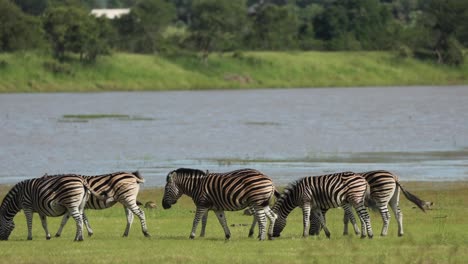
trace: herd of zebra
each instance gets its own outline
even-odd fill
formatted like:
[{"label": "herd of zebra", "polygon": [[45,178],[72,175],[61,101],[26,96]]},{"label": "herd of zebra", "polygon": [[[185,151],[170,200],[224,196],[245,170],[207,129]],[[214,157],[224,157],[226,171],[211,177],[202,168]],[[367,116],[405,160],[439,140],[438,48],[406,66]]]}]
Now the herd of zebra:
[{"label": "herd of zebra", "polygon": [[[253,216],[253,221],[249,231],[249,237],[253,237],[255,225],[259,227],[258,239],[263,240],[279,237],[286,224],[287,217],[294,208],[301,207],[303,214],[303,236],[316,235],[323,229],[329,239],[330,233],[326,225],[326,212],[332,208],[342,207],[344,211],[344,234],[348,234],[348,222],[352,223],[355,233],[364,237],[373,238],[373,233],[367,206],[379,210],[383,221],[381,236],[387,235],[390,217],[389,206],[394,213],[398,224],[398,236],[403,236],[403,216],[399,206],[400,189],[407,199],[414,203],[424,212],[427,203],[403,188],[395,174],[384,170],[372,171],[363,173],[345,172],[316,176],[305,177],[292,182],[280,193],[268,176],[255,169],[241,169],[225,173],[215,173],[194,169],[179,168],[168,173],[162,201],[163,209],[169,209],[183,194],[191,197],[196,206],[196,210],[190,237],[194,239],[198,223],[202,220],[201,237],[205,235],[208,211],[213,210],[225,232],[225,238],[229,239],[231,235],[227,223],[224,211],[235,211],[247,209]],[[47,217],[64,216],[55,237],[59,237],[68,219],[72,216],[76,223],[75,241],[83,241],[83,223],[87,229],[89,237],[93,232],[83,209],[106,209],[120,202],[123,206],[127,217],[127,225],[123,235],[127,237],[135,214],[139,218],[144,236],[149,237],[144,211],[138,206],[137,196],[143,179],[139,172],[117,172],[109,174],[92,176],[72,174],[48,175],[19,182],[6,194],[0,206],[0,240],[7,240],[15,226],[13,219],[20,210],[24,211],[28,229],[28,240],[32,240],[32,217],[35,212],[39,214],[47,239],[51,237],[47,225]],[[361,231],[358,226],[352,208],[356,211],[361,224]],[[277,200],[269,207],[275,196]],[[267,231],[267,218],[270,222]]]}]

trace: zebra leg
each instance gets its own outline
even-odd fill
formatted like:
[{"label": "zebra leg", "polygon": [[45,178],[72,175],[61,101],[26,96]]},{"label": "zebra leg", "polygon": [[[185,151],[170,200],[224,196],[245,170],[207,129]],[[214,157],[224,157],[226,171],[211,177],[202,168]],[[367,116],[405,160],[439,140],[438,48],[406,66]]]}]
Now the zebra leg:
[{"label": "zebra leg", "polygon": [[352,211],[352,208],[350,204],[346,203],[347,204],[343,204],[344,214],[344,218],[343,220],[344,224],[344,228],[343,235],[348,235],[348,222],[350,221],[353,226],[354,231],[356,235],[359,235],[361,233],[357,224],[357,222]]},{"label": "zebra leg", "polygon": [[74,219],[76,223],[76,229],[77,227],[75,238],[74,240],[77,241],[83,241],[83,229],[82,212],[80,212],[78,208],[69,208],[69,215],[71,215]]},{"label": "zebra leg", "polygon": [[318,219],[318,220],[320,224],[321,228],[323,228],[323,229],[325,233],[327,238],[330,238],[330,232],[327,227],[326,224],[325,218],[320,209],[317,209],[313,211],[312,214],[314,214],[314,218]]},{"label": "zebra leg", "polygon": [[[277,216],[269,206],[266,206],[264,209],[266,215],[270,221],[269,229],[268,230],[268,238],[269,240],[273,240],[273,230],[275,222],[277,218]],[[254,222],[256,221],[254,215]]]},{"label": "zebra leg", "polygon": [[88,236],[92,237],[91,236],[93,235],[93,231],[86,216],[84,212],[83,213],[82,215],[84,224],[85,225],[88,232]]},{"label": "zebra leg", "polygon": [[[145,215],[143,210],[139,207],[138,207],[135,202],[134,206],[129,207],[129,208],[131,211],[132,212],[139,217],[141,224],[142,231],[145,237],[149,237],[151,236],[148,231],[147,229]],[[127,234],[128,236],[128,233]]]},{"label": "zebra leg", "polygon": [[208,214],[209,211],[208,210],[204,216],[203,216],[201,220],[202,220],[202,225],[200,235],[200,237],[205,237],[205,231],[207,222]]},{"label": "zebra leg", "polygon": [[124,210],[126,215],[127,221],[127,223],[126,228],[124,232],[123,237],[128,237],[129,232],[132,224],[133,222],[134,217],[133,213],[128,207],[124,206]]},{"label": "zebra leg", "polygon": [[224,230],[225,234],[226,241],[227,240],[229,240],[231,236],[230,230],[229,230],[226,219],[224,211],[215,211],[215,213],[218,219]]},{"label": "zebra leg", "polygon": [[60,237],[64,227],[65,226],[67,222],[70,217],[70,216],[67,212],[63,217],[61,223],[61,224],[56,234],[55,233],[55,237]]},{"label": "zebra leg", "polygon": [[208,210],[208,208],[197,207],[193,223],[192,228],[192,229],[191,233],[189,237],[191,239],[195,239],[196,229],[200,220],[203,216],[207,214]]},{"label": "zebra leg", "polygon": [[50,240],[51,236],[48,230],[47,219],[45,215],[40,215],[41,222],[44,230],[46,234],[46,239],[49,240]]},{"label": "zebra leg", "polygon": [[32,240],[32,221],[33,217],[32,216],[33,212],[29,209],[24,209],[23,208],[27,223],[28,233],[27,239],[30,240]]},{"label": "zebra leg", "polygon": [[253,237],[255,227],[257,223],[257,220],[255,210],[254,208],[250,208],[251,211],[253,211],[252,217],[253,215],[253,219],[249,232],[248,237]]},{"label": "zebra leg", "polygon": [[305,204],[302,206],[303,216],[303,237],[307,237],[308,236],[310,221],[310,217],[311,209],[309,204]]},{"label": "zebra leg", "polygon": [[392,210],[395,215],[398,225],[398,236],[402,237],[404,233],[403,226],[403,214],[399,206],[399,188],[397,187],[394,194],[390,200],[389,203]]},{"label": "zebra leg", "polygon": [[373,236],[373,232],[371,226],[369,213],[368,213],[366,208],[364,205],[364,203],[358,204],[360,205],[355,206],[356,212],[358,213],[361,223],[362,232],[361,234],[361,238],[365,238],[366,237],[366,233],[369,238],[372,238]]},{"label": "zebra leg", "polygon": [[[257,207],[259,208],[255,208],[255,215],[257,219],[259,227],[259,232],[258,239],[261,240],[265,240],[266,236],[266,215],[265,210],[261,207]],[[273,230],[272,228],[271,233],[272,235]]]},{"label": "zebra leg", "polygon": [[[318,218],[312,213],[310,215],[310,220],[309,235],[314,236],[318,236],[322,228]],[[328,210],[329,209],[321,209],[322,214],[324,218],[325,224],[326,222],[326,214]]]},{"label": "zebra leg", "polygon": [[390,214],[386,204],[380,204],[376,205],[378,206],[383,222],[383,224],[381,232],[381,236],[386,236],[388,232],[388,230],[390,219]]}]

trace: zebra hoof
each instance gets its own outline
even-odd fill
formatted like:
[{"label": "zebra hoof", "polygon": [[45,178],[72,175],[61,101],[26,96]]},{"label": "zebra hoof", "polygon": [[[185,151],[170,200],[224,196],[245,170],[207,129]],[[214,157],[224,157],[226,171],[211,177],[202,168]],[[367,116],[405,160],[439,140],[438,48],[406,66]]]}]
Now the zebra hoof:
[{"label": "zebra hoof", "polygon": [[193,239],[192,240],[196,237],[194,235],[190,235],[189,238],[189,239]]},{"label": "zebra hoof", "polygon": [[46,240],[50,240],[51,238],[50,234],[49,236],[48,234],[46,237]]},{"label": "zebra hoof", "polygon": [[229,234],[225,236],[226,241],[227,240],[230,240],[231,235]]},{"label": "zebra hoof", "polygon": [[144,236],[147,237],[151,237],[151,235],[147,232],[143,232]]},{"label": "zebra hoof", "polygon": [[93,234],[94,233],[88,232],[88,237],[91,237]]},{"label": "zebra hoof", "polygon": [[60,237],[61,235],[62,234],[57,234],[59,233],[55,234],[55,237]]}]

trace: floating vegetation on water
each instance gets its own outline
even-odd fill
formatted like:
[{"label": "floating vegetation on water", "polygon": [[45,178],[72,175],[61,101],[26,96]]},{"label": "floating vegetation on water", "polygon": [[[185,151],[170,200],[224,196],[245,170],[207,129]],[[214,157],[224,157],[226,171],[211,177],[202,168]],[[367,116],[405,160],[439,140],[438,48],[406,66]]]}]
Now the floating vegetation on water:
[{"label": "floating vegetation on water", "polygon": [[133,116],[121,114],[71,114],[67,115],[63,115],[61,119],[58,120],[58,122],[74,122],[83,123],[91,121],[89,120],[100,119],[113,119],[121,121],[150,121],[154,120],[154,118],[141,116]]}]

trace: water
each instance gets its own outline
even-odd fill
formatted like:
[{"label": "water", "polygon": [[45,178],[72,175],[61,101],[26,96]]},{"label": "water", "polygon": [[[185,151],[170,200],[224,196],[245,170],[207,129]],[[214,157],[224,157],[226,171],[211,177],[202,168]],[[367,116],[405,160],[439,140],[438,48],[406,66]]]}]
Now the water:
[{"label": "water", "polygon": [[[254,90],[240,91],[203,91],[34,94],[0,94],[0,184],[13,184],[23,179],[40,176],[44,174],[75,173],[93,175],[123,170],[139,170],[146,179],[145,187],[163,186],[167,172],[180,167],[188,167],[214,171],[225,171],[245,167],[256,168],[270,175],[277,184],[282,185],[300,177],[347,170],[360,171],[375,169],[387,169],[399,174],[402,180],[445,181],[468,179],[468,86],[450,87],[343,88]],[[97,115],[112,114],[124,115],[119,117],[94,118],[66,115]]]}]

